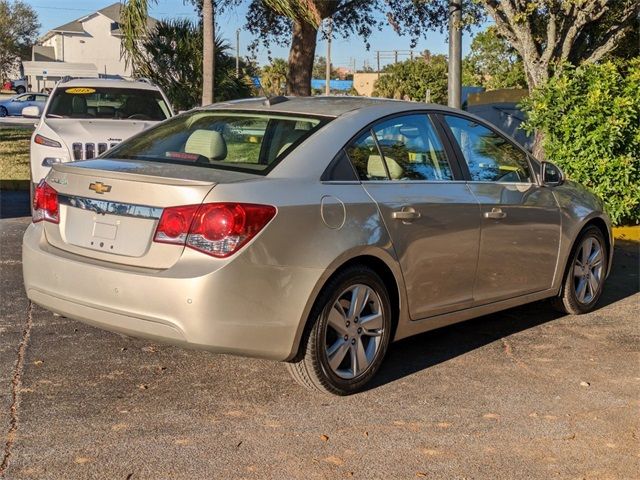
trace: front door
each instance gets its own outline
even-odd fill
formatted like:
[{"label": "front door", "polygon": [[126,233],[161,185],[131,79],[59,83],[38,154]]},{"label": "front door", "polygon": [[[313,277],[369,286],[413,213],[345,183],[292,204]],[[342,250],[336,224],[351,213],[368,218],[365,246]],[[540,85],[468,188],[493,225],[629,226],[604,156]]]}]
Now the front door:
[{"label": "front door", "polygon": [[551,190],[537,184],[534,177],[525,152],[506,138],[486,126],[462,116],[444,115],[444,122],[448,127],[459,149],[459,154],[464,160],[462,167],[467,169],[468,186],[480,205],[482,226],[478,267],[474,289],[475,304],[478,305],[551,288],[558,258],[560,235],[560,212]]},{"label": "front door", "polygon": [[414,113],[393,117],[375,124],[348,147],[347,152],[357,171],[365,189],[377,203],[392,240],[405,280],[410,316],[415,320],[471,306],[478,251],[480,224],[479,205],[461,177],[459,169],[449,158],[429,116],[425,113]]}]

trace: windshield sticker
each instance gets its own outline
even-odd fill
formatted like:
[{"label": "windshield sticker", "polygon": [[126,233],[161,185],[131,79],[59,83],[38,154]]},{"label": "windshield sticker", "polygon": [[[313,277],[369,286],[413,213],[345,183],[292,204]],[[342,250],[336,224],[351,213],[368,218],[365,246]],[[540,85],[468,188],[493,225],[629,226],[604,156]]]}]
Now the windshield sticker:
[{"label": "windshield sticker", "polygon": [[81,87],[76,87],[72,88],[65,89],[65,93],[70,94],[91,94],[96,92],[97,91],[93,88]]}]

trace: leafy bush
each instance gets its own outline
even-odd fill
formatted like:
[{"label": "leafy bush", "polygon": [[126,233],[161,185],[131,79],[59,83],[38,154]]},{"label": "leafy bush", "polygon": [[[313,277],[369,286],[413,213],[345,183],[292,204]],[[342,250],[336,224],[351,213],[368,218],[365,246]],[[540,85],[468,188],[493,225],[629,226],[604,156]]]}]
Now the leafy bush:
[{"label": "leafy bush", "polygon": [[428,55],[427,58],[421,58],[401,62],[390,65],[384,69],[384,72],[376,82],[373,94],[375,96],[398,99],[407,99],[424,102],[429,89],[431,103],[447,104],[447,60],[445,55]]},{"label": "leafy bush", "polygon": [[537,129],[543,136],[543,148],[547,159],[561,166],[568,177],[585,185],[603,200],[614,224],[640,223],[640,57],[626,62],[604,62],[600,64],[585,64],[578,67],[566,66],[544,86],[535,91],[523,104],[524,110],[529,114],[525,128],[530,131]]}]

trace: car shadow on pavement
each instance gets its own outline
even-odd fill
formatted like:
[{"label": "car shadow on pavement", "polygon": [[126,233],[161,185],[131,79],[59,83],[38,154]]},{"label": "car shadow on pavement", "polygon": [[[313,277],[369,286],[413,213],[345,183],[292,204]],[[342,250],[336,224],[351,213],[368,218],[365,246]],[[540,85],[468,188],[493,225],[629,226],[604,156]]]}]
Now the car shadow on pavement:
[{"label": "car shadow on pavement", "polygon": [[0,190],[0,219],[24,217],[31,216],[29,201],[29,190],[19,190],[15,191],[9,190]]},{"label": "car shadow on pavement", "polygon": [[[380,371],[369,384],[368,389],[373,389],[452,359],[498,340],[528,329],[559,319],[565,315],[554,310],[548,301],[540,301],[493,314],[484,316],[408,338],[392,344]],[[613,267],[598,305],[598,310],[618,301],[635,294],[639,292],[639,256],[640,244],[631,242],[618,241],[615,246]]]}]

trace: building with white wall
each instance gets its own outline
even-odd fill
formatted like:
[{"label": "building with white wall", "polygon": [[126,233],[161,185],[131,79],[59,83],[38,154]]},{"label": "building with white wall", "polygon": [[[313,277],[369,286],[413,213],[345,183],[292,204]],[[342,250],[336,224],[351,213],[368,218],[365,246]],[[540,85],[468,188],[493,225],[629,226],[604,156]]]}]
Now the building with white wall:
[{"label": "building with white wall", "polygon": [[[46,33],[41,39],[38,46],[34,47],[31,60],[56,61],[61,62],[91,64],[95,65],[97,72],[102,75],[110,75],[127,77],[131,75],[131,68],[127,67],[121,53],[121,44],[122,34],[120,27],[122,5],[118,2],[85,16],[53,29]],[[149,29],[155,25],[156,20],[150,17],[147,24]]]}]

